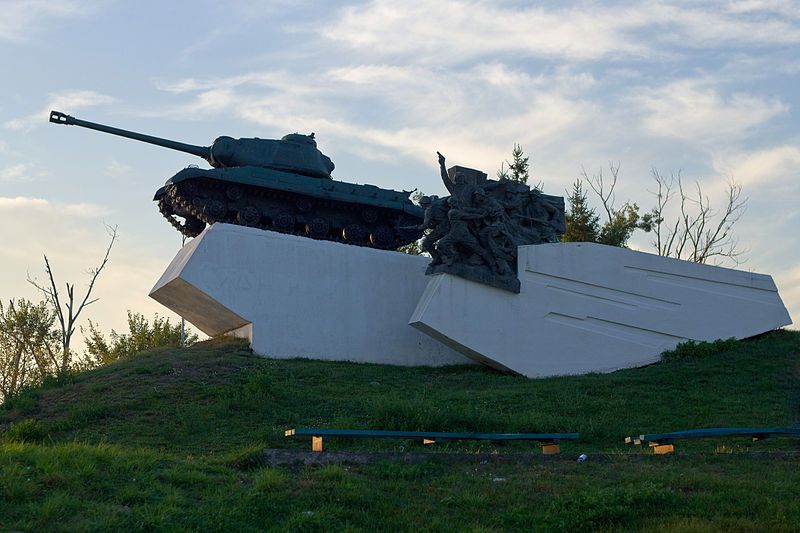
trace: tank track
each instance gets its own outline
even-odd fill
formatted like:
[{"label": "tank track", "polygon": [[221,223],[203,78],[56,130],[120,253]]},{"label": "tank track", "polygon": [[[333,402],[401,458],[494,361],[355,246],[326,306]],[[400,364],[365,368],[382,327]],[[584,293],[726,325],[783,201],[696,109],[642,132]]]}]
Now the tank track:
[{"label": "tank track", "polygon": [[289,192],[236,183],[228,183],[206,178],[190,178],[166,187],[165,195],[158,200],[158,207],[163,216],[182,234],[188,237],[194,237],[200,234],[206,226],[218,222],[245,226],[366,247],[393,250],[417,240],[421,235],[421,230],[405,228],[421,223],[417,217],[388,209],[316,198]]}]

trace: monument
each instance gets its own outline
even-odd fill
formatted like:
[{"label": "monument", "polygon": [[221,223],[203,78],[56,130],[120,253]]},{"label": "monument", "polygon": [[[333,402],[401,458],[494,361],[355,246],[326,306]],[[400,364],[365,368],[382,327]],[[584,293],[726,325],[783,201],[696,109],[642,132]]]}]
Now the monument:
[{"label": "monument", "polygon": [[409,200],[411,191],[397,191],[333,180],[331,176],[334,166],[332,160],[317,149],[315,135],[289,134],[279,140],[252,138],[235,139],[225,136],[217,138],[211,146],[197,146],[137,133],[79,119],[57,111],[51,111],[50,123],[78,126],[192,154],[207,161],[213,168],[208,170],[190,166],[175,174],[155,194],[154,199],[164,217],[179,231],[187,237],[196,237],[207,226],[217,222],[233,224],[382,249],[393,249],[417,240],[421,233],[412,226],[422,221],[422,209]]},{"label": "monument", "polygon": [[[446,168],[444,155],[439,154],[440,176],[450,196],[421,198],[419,207],[410,202],[409,193],[332,180],[333,161],[317,149],[314,135],[289,134],[280,140],[218,138],[210,147],[189,145],[84,121],[53,111],[50,121],[81,126],[189,153],[207,159],[212,170],[189,167],[177,173],[154,195],[162,214],[183,234],[194,238],[182,248],[149,294],[209,335],[229,333],[248,338],[255,353],[273,357],[298,357],[407,365],[486,364],[499,370],[531,377],[609,371],[649,364],[680,342],[749,337],[792,323],[770,276],[695,263],[599,244],[558,242],[565,229],[563,199],[507,179],[489,180],[482,171],[460,166]],[[431,257],[403,254],[392,251],[421,237],[421,246]]]}]

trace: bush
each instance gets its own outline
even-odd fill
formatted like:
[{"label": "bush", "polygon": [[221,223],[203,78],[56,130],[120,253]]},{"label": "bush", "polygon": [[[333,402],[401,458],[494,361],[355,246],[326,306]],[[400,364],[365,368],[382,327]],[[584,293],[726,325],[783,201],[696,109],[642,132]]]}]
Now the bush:
[{"label": "bush", "polygon": [[[156,314],[151,324],[142,314],[128,311],[128,323],[129,333],[118,333],[112,329],[109,339],[100,331],[98,325],[89,321],[88,330],[82,330],[87,347],[82,366],[88,368],[100,366],[119,359],[129,357],[141,352],[167,346],[178,347],[180,343],[181,333],[181,324],[171,324],[169,318],[160,317]],[[184,342],[187,346],[196,342],[199,338],[196,334],[186,329]]]},{"label": "bush", "polygon": [[3,435],[4,442],[27,443],[39,442],[43,441],[46,435],[45,432],[38,421],[31,419],[27,419],[17,423],[12,423]]},{"label": "bush", "polygon": [[710,357],[719,353],[735,349],[738,341],[733,337],[728,339],[718,339],[712,342],[701,341],[697,342],[691,340],[678,344],[672,351],[666,351],[661,354],[661,360],[665,362],[686,359],[698,359]]}]

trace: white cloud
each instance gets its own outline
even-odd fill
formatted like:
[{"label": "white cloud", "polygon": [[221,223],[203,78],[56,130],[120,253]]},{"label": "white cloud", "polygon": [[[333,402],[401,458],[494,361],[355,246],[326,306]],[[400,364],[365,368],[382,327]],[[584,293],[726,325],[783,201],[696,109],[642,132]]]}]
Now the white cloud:
[{"label": "white cloud", "polygon": [[779,9],[776,2],[732,5],[716,2],[693,3],[679,2],[622,2],[613,4],[591,3],[560,4],[557,8],[511,5],[492,2],[445,0],[399,4],[390,0],[375,0],[365,4],[343,8],[338,18],[325,25],[320,33],[329,40],[342,43],[354,50],[374,55],[411,57],[425,63],[453,63],[506,54],[579,60],[624,57],[640,58],[677,53],[661,49],[665,43],[687,47],[708,47],[800,43],[800,27],[795,19],[784,15],[791,7]]},{"label": "white cloud", "polygon": [[556,9],[552,10],[536,7],[517,8],[494,5],[488,2],[466,2],[450,0],[409,4],[400,4],[386,0],[377,0],[360,6],[343,8],[339,18],[326,25],[321,33],[324,37],[373,54],[414,56],[425,62],[447,62],[491,56],[504,52],[520,52],[529,55],[591,59],[619,52],[636,55],[644,52],[644,47],[625,37],[621,30],[638,25],[637,17],[612,16],[607,10]]},{"label": "white cloud", "polygon": [[83,17],[96,9],[101,3],[97,0],[3,0],[0,10],[3,14],[0,18],[0,40],[23,41],[30,39],[32,34],[45,24],[48,19],[65,19]]},{"label": "white cloud", "polygon": [[753,187],[768,185],[787,187],[797,187],[800,182],[800,144],[784,144],[782,145],[754,151],[739,152],[718,157],[714,162],[714,167],[721,172],[734,176],[736,180],[744,186]]},{"label": "white cloud", "polygon": [[89,203],[76,203],[72,204],[66,203],[51,202],[47,199],[31,197],[17,196],[19,197],[0,197],[0,212],[21,211],[31,211],[44,212],[71,217],[88,219],[101,218],[110,214],[112,212],[107,208]]},{"label": "white cloud", "polygon": [[728,3],[727,10],[732,13],[772,13],[791,18],[796,20],[800,19],[800,3],[796,0],[737,0]]},{"label": "white cloud", "polygon": [[27,165],[22,163],[20,163],[6,168],[0,169],[0,183],[17,182],[22,182],[31,181],[32,178]]},{"label": "white cloud", "polygon": [[76,90],[51,95],[47,104],[43,109],[38,112],[28,116],[10,120],[5,122],[4,126],[9,129],[16,130],[29,130],[47,123],[51,110],[55,110],[65,112],[69,114],[77,110],[95,106],[109,104],[114,102],[114,98],[94,91],[86,90]]},{"label": "white cloud", "polygon": [[490,172],[504,159],[514,142],[536,145],[561,135],[582,123],[592,105],[579,97],[597,83],[591,74],[563,69],[547,74],[531,75],[525,71],[495,62],[475,66],[462,72],[444,71],[431,67],[375,64],[333,68],[326,72],[306,74],[263,72],[222,79],[191,79],[162,84],[162,89],[194,96],[191,102],[167,113],[190,119],[201,113],[223,113],[265,126],[277,132],[298,131],[317,131],[322,145],[344,148],[364,158],[383,160],[396,159],[398,153],[409,155],[427,163],[435,164],[434,149],[446,138],[448,155],[465,163],[467,156],[472,165],[487,165]]},{"label": "white cloud", "polygon": [[105,167],[105,173],[110,177],[116,180],[122,180],[128,178],[133,171],[133,167],[127,164],[121,162],[113,158]]},{"label": "white cloud", "polygon": [[768,99],[745,93],[736,93],[726,97],[720,94],[716,88],[707,81],[690,79],[674,81],[662,87],[638,89],[636,95],[631,99],[644,111],[643,124],[646,130],[657,136],[674,137],[704,144],[739,138],[752,128],[788,111],[789,107],[778,99]]},{"label": "white cloud", "polygon": [[0,210],[35,208],[47,208],[50,204],[47,200],[39,198],[21,197],[0,197]]}]

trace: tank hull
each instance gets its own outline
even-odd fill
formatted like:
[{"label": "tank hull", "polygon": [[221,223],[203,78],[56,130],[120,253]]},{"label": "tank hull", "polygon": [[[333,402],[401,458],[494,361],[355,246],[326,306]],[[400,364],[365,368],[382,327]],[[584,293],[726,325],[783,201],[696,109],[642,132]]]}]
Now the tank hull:
[{"label": "tank hull", "polygon": [[168,180],[156,193],[154,198],[165,218],[183,234],[190,237],[198,235],[208,224],[223,222],[306,236],[311,238],[385,249],[396,249],[417,240],[422,232],[414,228],[422,222],[424,211],[410,201],[408,192],[388,190],[371,185],[360,185],[252,166],[208,170],[192,167],[186,168]]}]

